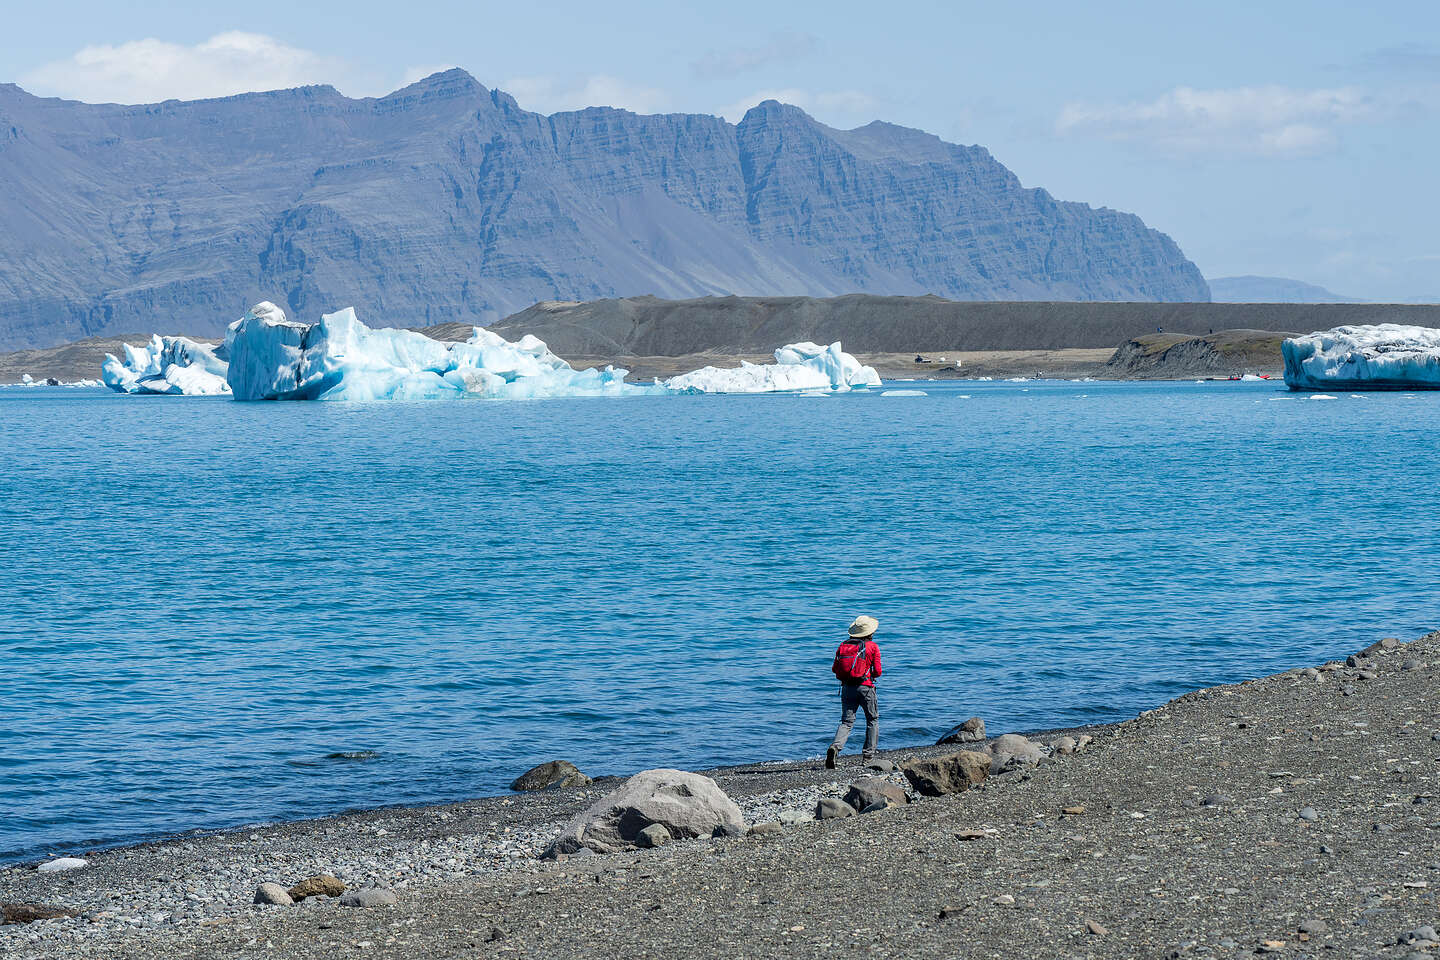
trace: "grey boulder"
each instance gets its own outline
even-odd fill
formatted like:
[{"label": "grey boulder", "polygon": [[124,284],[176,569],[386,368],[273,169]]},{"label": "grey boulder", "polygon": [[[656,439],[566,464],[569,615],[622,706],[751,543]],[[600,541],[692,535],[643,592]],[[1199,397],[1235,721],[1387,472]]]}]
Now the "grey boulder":
[{"label": "grey boulder", "polygon": [[984,753],[966,750],[942,756],[916,759],[904,763],[900,769],[918,793],[928,796],[939,796],[961,792],[981,783],[989,776],[992,758]]},{"label": "grey boulder", "polygon": [[979,717],[972,717],[948,731],[937,741],[937,745],[943,745],[953,743],[983,742],[986,738],[985,722]]},{"label": "grey boulder", "polygon": [[1018,734],[1004,734],[989,744],[991,758],[991,773],[999,773],[1012,761],[1020,765],[1035,765],[1046,755],[1039,745]]},{"label": "grey boulder", "polygon": [[39,865],[36,869],[40,873],[62,872],[84,868],[88,865],[88,861],[83,859],[70,857],[62,857]]},{"label": "grey boulder", "polygon": [[566,787],[579,787],[589,785],[593,781],[573,764],[563,760],[547,762],[534,767],[522,774],[512,782],[511,789],[517,791],[532,791]]},{"label": "grey boulder", "polygon": [[635,774],[620,787],[575,816],[546,851],[546,855],[569,854],[585,846],[599,853],[613,853],[635,845],[642,831],[654,824],[660,824],[674,838],[708,838],[721,831],[722,835],[734,835],[745,830],[741,810],[712,779],[693,773],[671,769],[654,769]]},{"label": "grey boulder", "polygon": [[815,813],[815,819],[822,820],[850,817],[856,814],[855,808],[843,800],[833,797],[823,797],[818,800]]},{"label": "grey boulder", "polygon": [[900,804],[908,803],[908,796],[903,788],[885,779],[873,777],[866,777],[852,783],[844,797],[844,801],[857,811],[864,812],[877,803]]},{"label": "grey boulder", "polygon": [[254,897],[254,904],[277,905],[287,906],[295,903],[287,889],[278,883],[272,882],[264,882],[257,887]]},{"label": "grey boulder", "polygon": [[393,890],[381,887],[365,887],[349,891],[339,898],[338,902],[341,906],[366,908],[393,905],[397,904],[398,898]]}]

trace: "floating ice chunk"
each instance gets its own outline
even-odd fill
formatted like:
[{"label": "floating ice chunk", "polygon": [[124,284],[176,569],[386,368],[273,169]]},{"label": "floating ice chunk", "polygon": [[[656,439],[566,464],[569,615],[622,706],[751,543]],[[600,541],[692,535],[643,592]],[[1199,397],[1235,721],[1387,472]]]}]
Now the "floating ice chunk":
[{"label": "floating ice chunk", "polygon": [[226,381],[227,365],[221,350],[183,337],[163,337],[154,334],[145,348],[123,343],[124,361],[109,353],[102,365],[102,382],[117,392],[137,394],[202,395],[224,395],[231,391]]},{"label": "floating ice chunk", "polygon": [[706,367],[662,381],[663,386],[671,391],[689,393],[758,393],[820,389],[841,392],[860,387],[879,386],[880,378],[873,368],[861,364],[852,355],[844,353],[839,342],[824,347],[809,341],[783,346],[775,351],[776,364],[759,365],[746,362],[735,368]]},{"label": "floating ice chunk", "polygon": [[281,308],[267,302],[257,305],[229,327],[226,343],[230,359],[228,381],[237,400],[418,400],[466,397],[525,398],[564,396],[612,396],[660,392],[657,388],[625,383],[626,370],[615,368],[576,370],[529,334],[514,343],[478,327],[466,343],[440,342],[417,332],[391,328],[372,329],[359,321],[351,307],[325,315],[312,326],[287,320]]},{"label": "floating ice chunk", "polygon": [[1269,379],[1255,374],[1247,373],[1241,376],[1240,380],[1244,382],[1260,382]]},{"label": "floating ice chunk", "polygon": [[1293,390],[1318,390],[1327,388],[1370,389],[1440,389],[1440,329],[1394,324],[1373,325],[1345,326],[1286,340],[1282,343],[1286,382]]},{"label": "floating ice chunk", "polygon": [[895,389],[883,391],[879,396],[886,397],[921,397],[929,395],[925,391],[909,389]]},{"label": "floating ice chunk", "polygon": [[22,375],[21,382],[22,384],[29,385],[35,382],[32,376],[29,373]]},{"label": "floating ice chunk", "polygon": [[1336,400],[1339,398],[1333,395],[1321,394],[1313,394],[1307,398],[1311,400]]}]

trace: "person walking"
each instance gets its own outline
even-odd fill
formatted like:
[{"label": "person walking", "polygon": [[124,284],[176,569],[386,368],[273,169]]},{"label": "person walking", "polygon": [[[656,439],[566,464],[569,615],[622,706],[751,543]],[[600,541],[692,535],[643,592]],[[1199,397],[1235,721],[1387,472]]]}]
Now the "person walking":
[{"label": "person walking", "polygon": [[849,627],[847,640],[838,646],[831,670],[840,681],[841,719],[833,740],[826,753],[825,767],[832,770],[852,730],[857,710],[863,708],[866,724],[862,759],[867,762],[873,758],[878,744],[878,707],[874,679],[881,677],[881,659],[879,646],[872,640],[879,621],[867,615],[860,615]]}]

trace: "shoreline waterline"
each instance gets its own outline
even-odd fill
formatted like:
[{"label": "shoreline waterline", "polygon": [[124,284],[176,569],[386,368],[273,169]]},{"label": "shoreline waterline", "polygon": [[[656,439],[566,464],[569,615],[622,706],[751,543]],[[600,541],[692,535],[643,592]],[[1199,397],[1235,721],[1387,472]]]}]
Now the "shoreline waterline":
[{"label": "shoreline waterline", "polygon": [[[1293,938],[1297,914],[1317,946],[1380,947],[1433,916],[1424,863],[1405,860],[1435,816],[1424,804],[1436,779],[1434,685],[1440,662],[1440,630],[1406,643],[1374,643],[1350,657],[1190,692],[1097,733],[1086,749],[997,773],[970,790],[841,820],[813,820],[805,812],[867,772],[850,756],[833,772],[814,759],[708,770],[752,824],[772,824],[765,832],[559,861],[536,859],[562,822],[612,788],[612,782],[434,807],[378,810],[116,849],[95,855],[85,868],[52,875],[17,866],[0,870],[0,901],[65,905],[81,916],[0,929],[0,950],[14,947],[30,957],[243,955],[263,941],[265,957],[310,959],[362,942],[384,960],[502,940],[512,954],[558,958],[590,956],[594,929],[625,956],[664,942],[671,957],[714,956],[704,919],[725,905],[733,922],[717,935],[765,940],[766,953],[862,956],[881,942],[914,957],[953,956],[956,915],[975,948],[1003,957],[1034,955],[1039,947],[1118,958],[1185,936],[1220,947]],[[399,898],[393,906],[354,910],[323,896],[290,908],[251,904],[257,882],[293,883],[318,872],[338,876],[348,887],[384,885]],[[855,941],[822,894],[858,872],[868,877],[867,938]],[[1355,921],[1372,903],[1354,894],[1359,887],[1388,890],[1378,930]],[[974,745],[886,751],[920,756]],[[1150,919],[1134,908],[1161,892]],[[584,927],[555,921],[579,915]]]}]

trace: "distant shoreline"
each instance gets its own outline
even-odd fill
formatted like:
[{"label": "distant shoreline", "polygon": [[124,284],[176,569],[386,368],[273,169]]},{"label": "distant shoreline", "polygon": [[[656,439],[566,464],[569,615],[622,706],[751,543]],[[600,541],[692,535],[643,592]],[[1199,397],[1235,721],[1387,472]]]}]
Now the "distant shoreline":
[{"label": "distant shoreline", "polygon": [[[1206,376],[1222,378],[1230,371],[1161,364],[1128,368],[1114,364],[1116,349],[1070,348],[1047,350],[927,351],[896,353],[855,353],[860,362],[875,368],[884,380],[939,380],[1018,377],[1067,380],[1090,378],[1106,380],[1190,380]],[[51,377],[65,383],[98,379],[105,354],[120,354],[125,343],[140,347],[149,341],[148,334],[113,338],[97,338],[50,348],[0,354],[0,385],[19,385],[26,374],[39,382]],[[706,352],[675,356],[569,355],[565,357],[576,369],[611,365],[628,369],[631,383],[678,375],[705,366],[738,366],[741,362],[774,363],[772,354]],[[1277,348],[1273,358],[1262,356],[1235,363],[1233,371],[1236,375],[1247,372],[1280,377],[1282,366]]]}]

